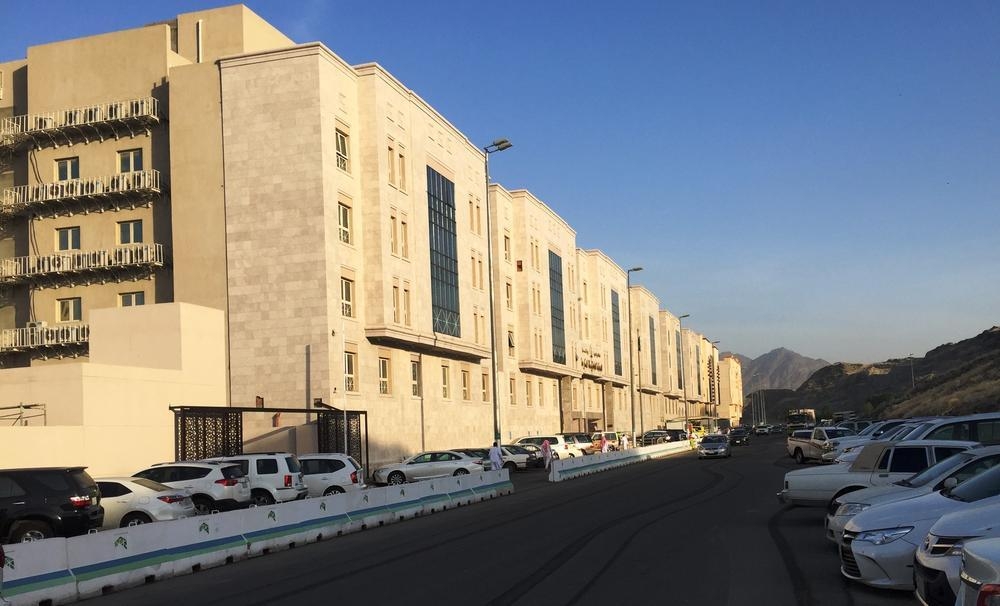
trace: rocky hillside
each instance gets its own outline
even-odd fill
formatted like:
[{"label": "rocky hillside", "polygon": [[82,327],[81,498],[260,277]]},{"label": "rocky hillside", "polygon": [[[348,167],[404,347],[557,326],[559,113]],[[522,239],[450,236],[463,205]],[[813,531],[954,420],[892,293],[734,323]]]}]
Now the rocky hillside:
[{"label": "rocky hillside", "polygon": [[869,417],[902,417],[932,414],[962,414],[1000,410],[1000,327],[994,327],[970,339],[937,347],[921,358],[894,359],[874,364],[839,363],[819,369],[792,394],[778,393],[768,400],[769,416],[782,414],[789,408],[815,408],[820,417],[829,417],[833,412],[850,410]]},{"label": "rocky hillside", "polygon": [[737,354],[732,354],[740,360],[742,369],[743,387],[745,394],[764,389],[796,389],[817,370],[830,364],[824,360],[809,358],[784,348],[777,348],[754,359]]}]

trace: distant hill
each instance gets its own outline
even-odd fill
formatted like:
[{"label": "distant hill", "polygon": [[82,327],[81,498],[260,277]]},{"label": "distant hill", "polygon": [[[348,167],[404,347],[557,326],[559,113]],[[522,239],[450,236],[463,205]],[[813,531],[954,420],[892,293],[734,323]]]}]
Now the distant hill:
[{"label": "distant hill", "polygon": [[781,417],[788,408],[815,408],[820,418],[828,418],[836,411],[854,411],[863,416],[876,418],[901,417],[934,414],[965,414],[977,412],[1000,411],[1000,327],[994,327],[970,339],[937,347],[920,358],[892,359],[873,364],[839,363],[820,368],[792,393],[784,392],[766,393],[769,419]]},{"label": "distant hill", "polygon": [[826,360],[809,358],[784,348],[777,348],[754,359],[738,354],[731,354],[738,358],[741,364],[744,394],[748,394],[763,389],[772,389],[795,390],[818,369],[830,365]]}]

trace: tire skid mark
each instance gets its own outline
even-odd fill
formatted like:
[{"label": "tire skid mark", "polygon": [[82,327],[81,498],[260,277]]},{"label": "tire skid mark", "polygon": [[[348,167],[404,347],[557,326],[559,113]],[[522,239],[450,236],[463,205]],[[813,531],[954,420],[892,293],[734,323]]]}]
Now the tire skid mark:
[{"label": "tire skid mark", "polygon": [[767,525],[768,531],[777,550],[784,564],[790,578],[795,599],[797,604],[815,604],[806,575],[800,567],[793,556],[795,552],[793,547],[780,532],[779,524],[782,518],[789,508],[783,507],[770,517]]}]

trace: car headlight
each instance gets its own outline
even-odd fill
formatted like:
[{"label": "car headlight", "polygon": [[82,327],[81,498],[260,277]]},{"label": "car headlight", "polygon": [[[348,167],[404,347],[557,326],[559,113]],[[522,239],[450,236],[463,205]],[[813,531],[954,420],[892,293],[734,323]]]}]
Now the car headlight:
[{"label": "car headlight", "polygon": [[853,516],[870,507],[870,504],[860,503],[842,503],[835,512],[835,516]]},{"label": "car headlight", "polygon": [[855,540],[860,541],[870,542],[876,545],[881,545],[891,543],[904,536],[913,530],[912,526],[885,529],[881,529],[863,532],[858,535]]}]

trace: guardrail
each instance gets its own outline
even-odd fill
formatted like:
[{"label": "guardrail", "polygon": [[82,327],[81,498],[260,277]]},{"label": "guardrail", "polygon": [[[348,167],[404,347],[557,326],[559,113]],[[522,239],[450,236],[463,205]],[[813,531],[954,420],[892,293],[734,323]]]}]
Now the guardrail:
[{"label": "guardrail", "polygon": [[116,529],[72,538],[55,538],[6,546],[0,595],[15,606],[34,605],[47,600],[57,604],[98,596],[109,590],[118,590],[248,558],[377,526],[514,493],[507,469],[352,492],[325,497]]},{"label": "guardrail", "polygon": [[89,342],[89,324],[73,323],[50,326],[36,326],[21,328],[0,330],[0,351],[21,351],[34,348],[56,346],[78,345]]},{"label": "guardrail", "polygon": [[131,244],[103,250],[62,252],[48,255],[17,257],[0,260],[0,282],[21,282],[36,276],[91,270],[149,265],[159,266],[164,263],[163,244]]},{"label": "guardrail", "polygon": [[152,97],[146,97],[42,113],[21,115],[3,119],[0,123],[0,135],[29,135],[33,133],[118,121],[141,120],[158,120],[158,101]]},{"label": "guardrail", "polygon": [[15,214],[33,206],[52,201],[68,200],[117,194],[161,193],[160,173],[154,169],[134,172],[80,179],[76,179],[11,187],[4,190],[2,203],[0,203],[0,212],[11,214]]},{"label": "guardrail", "polygon": [[597,453],[590,455],[565,459],[560,459],[551,463],[549,473],[549,481],[556,482],[573,479],[579,477],[674,454],[691,451],[691,444],[687,441],[678,441],[604,453]]}]

